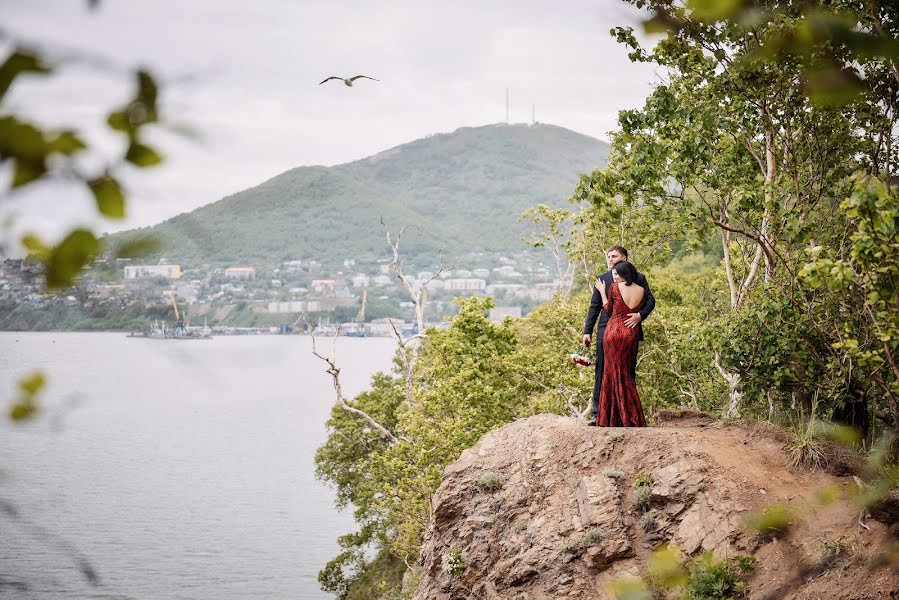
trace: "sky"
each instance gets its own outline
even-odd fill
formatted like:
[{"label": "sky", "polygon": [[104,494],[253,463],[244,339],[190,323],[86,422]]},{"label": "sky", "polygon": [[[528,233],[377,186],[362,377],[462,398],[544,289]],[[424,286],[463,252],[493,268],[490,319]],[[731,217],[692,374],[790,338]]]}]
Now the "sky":
[{"label": "sky", "polygon": [[[76,127],[93,148],[83,160],[85,169],[100,169],[122,153],[124,141],[105,128],[105,115],[135,93],[131,70],[147,66],[161,84],[162,126],[155,126],[146,138],[167,157],[161,168],[122,170],[129,198],[127,219],[117,222],[99,217],[89,194],[69,181],[43,183],[0,195],[0,234],[9,253],[16,254],[8,241],[33,231],[54,242],[67,228],[84,224],[99,232],[147,226],[253,186],[296,166],[346,163],[431,134],[505,121],[508,88],[510,122],[531,122],[533,106],[538,120],[606,140],[615,128],[618,110],[640,106],[657,78],[649,66],[629,62],[626,49],[609,36],[609,28],[618,25],[640,27],[640,14],[620,0],[153,0],[101,0],[98,10],[89,10],[85,0],[0,0],[3,57],[16,43],[39,48],[57,64],[53,76],[20,78],[5,99],[3,107],[48,127]],[[366,74],[381,81],[359,80],[351,89],[336,81],[318,85],[326,76]],[[7,188],[8,169],[0,174],[0,186]]]}]

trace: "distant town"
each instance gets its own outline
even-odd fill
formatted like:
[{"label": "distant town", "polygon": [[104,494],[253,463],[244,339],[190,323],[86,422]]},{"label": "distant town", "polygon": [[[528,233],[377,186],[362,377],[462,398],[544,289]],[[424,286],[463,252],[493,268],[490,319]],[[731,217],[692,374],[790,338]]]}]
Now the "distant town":
[{"label": "distant town", "polygon": [[[341,328],[363,335],[393,335],[393,325],[409,327],[414,321],[413,305],[408,292],[395,275],[392,261],[386,258],[363,260],[346,258],[341,265],[329,267],[314,259],[295,259],[274,264],[186,265],[162,259],[153,263],[127,259],[100,259],[85,271],[76,287],[52,294],[44,290],[42,266],[23,259],[5,259],[0,270],[0,306],[4,317],[0,325],[7,330],[134,330],[149,326],[153,321],[174,322],[175,307],[191,322],[208,326],[218,333],[264,332],[281,333],[304,330],[307,322],[322,330]],[[519,317],[550,298],[560,289],[554,273],[542,253],[527,250],[512,255],[473,253],[465,257],[466,267],[440,271],[440,265],[403,264],[403,271],[416,289],[427,286],[426,319],[434,325],[455,312],[454,296],[491,295],[496,301],[489,318],[499,321],[506,317]]]}]

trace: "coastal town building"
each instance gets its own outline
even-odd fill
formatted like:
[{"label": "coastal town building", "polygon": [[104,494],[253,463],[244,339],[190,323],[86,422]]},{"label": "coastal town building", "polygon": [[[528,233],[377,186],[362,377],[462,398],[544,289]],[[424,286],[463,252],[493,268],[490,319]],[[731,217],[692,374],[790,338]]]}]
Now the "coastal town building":
[{"label": "coastal town building", "polygon": [[291,301],[287,302],[272,302],[268,303],[268,314],[302,313],[317,312],[320,308],[320,303],[316,301]]},{"label": "coastal town building", "polygon": [[162,277],[170,279],[179,279],[182,274],[180,265],[175,265],[164,264],[160,265],[130,265],[124,267],[124,279],[129,280],[150,277]]},{"label": "coastal town building", "polygon": [[243,279],[252,280],[256,278],[256,269],[253,267],[232,267],[225,269],[224,274],[227,277],[237,279]]},{"label": "coastal town building", "polygon": [[443,289],[449,291],[484,291],[486,288],[486,281],[482,279],[470,278],[455,278],[445,280]]}]

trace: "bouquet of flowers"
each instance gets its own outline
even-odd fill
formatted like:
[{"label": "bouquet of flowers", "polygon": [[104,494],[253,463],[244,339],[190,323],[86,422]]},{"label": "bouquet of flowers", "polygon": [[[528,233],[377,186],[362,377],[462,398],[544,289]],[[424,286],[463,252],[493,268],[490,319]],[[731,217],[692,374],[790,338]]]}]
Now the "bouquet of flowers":
[{"label": "bouquet of flowers", "polygon": [[573,363],[582,366],[590,366],[594,364],[596,360],[596,356],[595,351],[592,347],[588,348],[581,344],[577,344],[570,354],[570,357]]}]

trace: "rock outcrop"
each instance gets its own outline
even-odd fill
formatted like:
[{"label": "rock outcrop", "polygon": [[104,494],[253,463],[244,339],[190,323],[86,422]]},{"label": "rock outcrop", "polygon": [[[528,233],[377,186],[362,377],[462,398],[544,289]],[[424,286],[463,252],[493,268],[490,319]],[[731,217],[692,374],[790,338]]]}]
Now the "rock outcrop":
[{"label": "rock outcrop", "polygon": [[826,484],[854,485],[852,478],[837,478],[819,471],[792,472],[787,466],[782,441],[761,426],[715,424],[708,419],[692,418],[682,427],[676,420],[663,427],[640,429],[591,428],[570,418],[538,414],[487,434],[448,468],[432,501],[433,515],[420,558],[421,578],[414,599],[503,599],[606,598],[606,583],[624,574],[641,574],[652,550],[666,543],[675,545],[686,556],[708,551],[723,557],[755,555],[759,565],[747,578],[752,597],[762,598],[796,576],[798,570],[816,560],[816,547],[839,548],[838,558],[782,597],[872,599],[899,597],[899,576],[887,569],[872,569],[870,559],[890,540],[887,526],[870,520],[860,527],[856,510],[841,502],[817,508],[794,525],[786,539],[763,539],[744,527],[743,515],[776,502],[796,504]]}]

